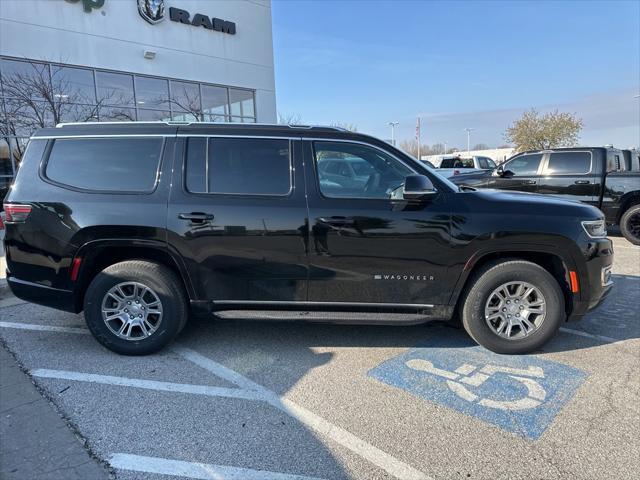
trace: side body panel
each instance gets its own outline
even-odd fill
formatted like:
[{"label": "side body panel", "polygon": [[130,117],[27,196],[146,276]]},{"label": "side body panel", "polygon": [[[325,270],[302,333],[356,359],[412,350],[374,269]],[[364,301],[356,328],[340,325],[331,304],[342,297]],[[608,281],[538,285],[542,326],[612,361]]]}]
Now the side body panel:
[{"label": "side body panel", "polygon": [[310,240],[308,245],[310,274],[309,285],[309,302],[414,305],[445,305],[452,285],[448,273],[449,264],[453,262],[450,240],[451,216],[449,198],[453,193],[438,193],[424,202],[410,202],[402,200],[345,198],[327,198],[320,192],[311,141],[304,141],[304,156],[309,209]]},{"label": "side body panel", "polygon": [[28,282],[40,287],[53,289],[66,298],[62,300],[60,307],[69,310],[78,310],[73,300],[75,286],[70,277],[71,263],[81,247],[95,240],[126,240],[130,246],[139,243],[151,243],[156,248],[166,249],[166,214],[174,138],[166,136],[156,185],[153,192],[144,194],[94,193],[81,192],[55,185],[43,179],[43,167],[54,139],[33,139],[28,149],[36,148],[43,152],[41,158],[23,162],[15,183],[5,201],[30,204],[32,210],[25,223],[7,224],[5,239],[9,281]]},{"label": "side body panel", "polygon": [[[186,141],[189,135],[207,135],[201,128],[196,134],[187,129],[179,139],[176,150],[176,159],[167,219],[169,248],[176,251],[183,259],[194,289],[194,300],[219,303],[256,301],[263,302],[280,301],[285,302],[306,301],[307,263],[305,248],[308,235],[306,224],[307,212],[304,191],[303,170],[300,165],[300,140],[290,140],[292,156],[292,189],[288,196],[266,196],[218,194],[197,194],[187,192],[184,182],[184,156]],[[202,222],[179,217],[196,212],[211,215],[212,219]],[[257,170],[254,175],[261,176]]]}]

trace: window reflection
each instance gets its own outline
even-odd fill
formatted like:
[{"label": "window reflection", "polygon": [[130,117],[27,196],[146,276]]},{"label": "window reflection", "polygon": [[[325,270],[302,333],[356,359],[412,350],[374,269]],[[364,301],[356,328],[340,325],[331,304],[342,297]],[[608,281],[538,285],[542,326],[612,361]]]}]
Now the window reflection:
[{"label": "window reflection", "polygon": [[184,112],[189,114],[195,121],[199,120],[202,114],[200,92],[200,88],[198,84],[189,82],[171,81],[171,107],[174,112]]},{"label": "window reflection", "polygon": [[0,114],[11,128],[11,133],[20,136],[30,136],[37,128],[53,126],[58,122],[112,121],[156,121],[160,120],[252,123],[256,121],[254,91],[245,89],[205,84],[196,82],[134,75],[127,73],[96,70],[89,68],[20,60],[0,57]]},{"label": "window reflection", "polygon": [[169,105],[168,80],[146,77],[140,77],[136,76],[135,81],[136,102],[139,108],[167,108]]},{"label": "window reflection", "polygon": [[[228,97],[227,88],[223,87],[204,85],[202,87],[202,106],[204,113],[217,118],[221,117],[224,119],[228,114]],[[206,120],[209,121],[226,121],[224,120]]]},{"label": "window reflection", "polygon": [[230,107],[231,115],[238,116],[248,116],[246,117],[254,116],[254,112],[253,91],[234,89],[230,88],[229,91]]},{"label": "window reflection", "polygon": [[134,105],[133,75],[96,71],[96,84],[99,103],[107,105]]},{"label": "window reflection", "polygon": [[51,69],[52,92],[55,100],[81,104],[96,104],[96,95],[94,83],[93,71],[87,69],[53,66]]}]

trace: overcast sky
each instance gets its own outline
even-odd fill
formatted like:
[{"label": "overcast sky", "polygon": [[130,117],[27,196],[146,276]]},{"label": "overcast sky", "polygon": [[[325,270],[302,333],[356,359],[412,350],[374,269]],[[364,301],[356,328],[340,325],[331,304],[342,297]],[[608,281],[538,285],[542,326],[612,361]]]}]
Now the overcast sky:
[{"label": "overcast sky", "polygon": [[306,123],[354,123],[360,131],[384,138],[390,138],[389,121],[398,121],[397,139],[414,138],[417,114],[422,117],[423,143],[447,142],[449,146],[466,147],[466,127],[473,128],[471,144],[482,142],[494,146],[504,143],[503,132],[524,110],[533,107],[541,111],[557,109],[577,114],[585,122],[580,143],[593,145],[612,144],[622,147],[640,145],[640,99],[633,98],[640,93],[640,1],[496,2],[466,1],[450,2],[411,1],[317,1],[273,0],[273,20],[277,102],[279,111],[285,114],[299,114]]}]

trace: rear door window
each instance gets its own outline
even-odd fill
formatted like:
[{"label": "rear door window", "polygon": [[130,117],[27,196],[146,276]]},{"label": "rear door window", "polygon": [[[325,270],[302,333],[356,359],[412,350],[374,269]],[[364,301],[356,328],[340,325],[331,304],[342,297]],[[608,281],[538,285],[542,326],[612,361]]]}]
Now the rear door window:
[{"label": "rear door window", "polygon": [[201,138],[195,137],[188,140],[187,148],[185,185],[188,192],[197,193],[251,195],[268,195],[281,196],[288,195],[292,188],[292,172],[289,139],[243,138]]},{"label": "rear door window", "polygon": [[536,175],[542,158],[542,154],[528,154],[517,157],[505,164],[504,171],[510,171],[517,176],[527,176]]},{"label": "rear door window", "polygon": [[559,175],[582,174],[590,173],[591,167],[591,154],[588,152],[555,152],[550,154],[546,173],[550,175]]},{"label": "rear door window", "polygon": [[48,179],[59,184],[92,191],[149,193],[154,190],[157,180],[164,138],[130,138],[56,139],[50,151],[44,174]]}]

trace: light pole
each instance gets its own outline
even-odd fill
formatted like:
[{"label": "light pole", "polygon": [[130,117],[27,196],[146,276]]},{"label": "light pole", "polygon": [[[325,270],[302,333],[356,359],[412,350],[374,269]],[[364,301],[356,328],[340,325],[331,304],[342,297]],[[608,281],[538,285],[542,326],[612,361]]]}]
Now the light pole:
[{"label": "light pole", "polygon": [[467,132],[467,153],[471,152],[470,151],[470,137],[471,131],[476,130],[472,128],[465,128],[467,129],[463,129]]},{"label": "light pole", "polygon": [[399,122],[388,122],[388,126],[389,124],[391,127],[391,142],[395,147],[395,128],[398,124],[399,126]]},{"label": "light pole", "polygon": [[447,142],[444,142],[444,150],[443,154],[446,154],[447,152]]}]

